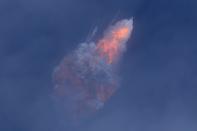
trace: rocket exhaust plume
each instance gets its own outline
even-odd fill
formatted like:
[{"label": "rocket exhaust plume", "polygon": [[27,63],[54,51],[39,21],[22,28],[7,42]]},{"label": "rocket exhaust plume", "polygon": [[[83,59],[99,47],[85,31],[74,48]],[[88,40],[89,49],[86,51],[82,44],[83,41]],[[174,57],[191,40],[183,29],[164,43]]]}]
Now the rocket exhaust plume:
[{"label": "rocket exhaust plume", "polygon": [[61,62],[56,68],[53,74],[53,78],[55,86],[54,90],[56,95],[58,99],[62,104],[66,114],[73,119],[78,119],[86,117],[93,113],[102,108],[107,100],[112,96],[119,86],[119,77],[117,74],[117,69],[115,68],[123,53],[126,47],[126,43],[131,35],[133,28],[133,19],[124,19],[110,26],[104,33],[102,38],[96,42],[86,42],[79,45],[78,49],[77,49],[69,55],[64,58]]}]

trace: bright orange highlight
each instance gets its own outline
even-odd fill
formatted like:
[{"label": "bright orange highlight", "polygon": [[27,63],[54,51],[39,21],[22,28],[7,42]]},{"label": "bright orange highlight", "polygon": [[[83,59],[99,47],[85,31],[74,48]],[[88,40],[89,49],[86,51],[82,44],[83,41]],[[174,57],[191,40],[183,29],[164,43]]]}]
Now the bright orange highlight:
[{"label": "bright orange highlight", "polygon": [[105,57],[109,65],[110,64],[114,62],[114,61],[117,57],[119,53],[121,46],[121,44],[123,44],[125,40],[129,37],[130,33],[130,30],[128,26],[119,26],[121,27],[117,27],[111,30],[105,35],[103,39],[102,39],[98,42],[97,46],[99,53],[100,56]]}]

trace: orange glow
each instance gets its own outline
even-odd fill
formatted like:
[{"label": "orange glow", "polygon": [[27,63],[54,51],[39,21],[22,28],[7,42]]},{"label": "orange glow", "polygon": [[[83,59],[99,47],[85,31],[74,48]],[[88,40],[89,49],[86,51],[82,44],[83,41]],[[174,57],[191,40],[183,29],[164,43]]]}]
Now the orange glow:
[{"label": "orange glow", "polygon": [[116,58],[118,55],[121,47],[120,47],[123,42],[128,38],[130,34],[130,30],[128,26],[120,26],[122,27],[118,27],[113,29],[104,36],[104,38],[99,41],[97,45],[98,51],[100,56],[105,57],[106,61],[107,59],[108,64],[109,64],[113,63]]}]

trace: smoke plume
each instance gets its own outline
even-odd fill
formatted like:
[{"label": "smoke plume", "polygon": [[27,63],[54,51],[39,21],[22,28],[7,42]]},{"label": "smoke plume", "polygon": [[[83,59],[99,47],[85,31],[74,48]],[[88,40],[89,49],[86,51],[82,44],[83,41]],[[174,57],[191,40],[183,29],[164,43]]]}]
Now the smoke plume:
[{"label": "smoke plume", "polygon": [[110,26],[104,33],[102,38],[96,42],[89,42],[81,43],[77,49],[63,59],[60,64],[56,68],[53,74],[54,81],[55,87],[55,93],[58,99],[63,105],[64,109],[68,116],[73,119],[77,119],[86,117],[102,108],[107,100],[113,95],[120,86],[116,67],[123,53],[126,48],[126,44],[132,32],[133,28],[133,19],[124,19]]}]

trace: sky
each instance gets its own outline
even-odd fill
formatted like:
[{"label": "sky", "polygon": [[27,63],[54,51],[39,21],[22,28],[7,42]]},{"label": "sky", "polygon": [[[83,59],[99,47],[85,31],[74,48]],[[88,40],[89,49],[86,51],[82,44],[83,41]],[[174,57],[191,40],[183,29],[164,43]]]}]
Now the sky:
[{"label": "sky", "polygon": [[[0,0],[0,106],[0,130],[7,131],[197,131],[197,80],[197,36],[196,38],[197,30],[197,4],[196,0]],[[52,73],[63,57],[75,49],[80,43],[85,41],[90,31],[96,26],[98,27],[97,36],[101,35],[103,30],[111,24],[113,21],[134,17],[134,27],[133,34],[128,42],[126,51],[120,64],[122,82],[121,87],[102,109],[89,120],[80,125],[75,127],[69,126],[68,122],[63,115],[64,111],[60,109],[57,103],[54,103],[52,94],[53,90]]]}]

